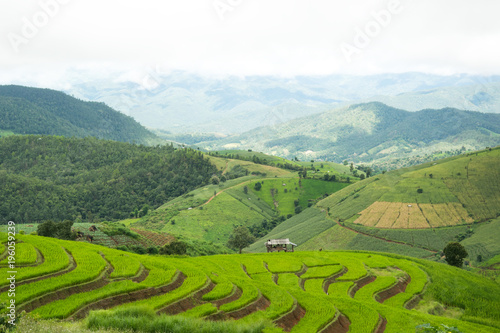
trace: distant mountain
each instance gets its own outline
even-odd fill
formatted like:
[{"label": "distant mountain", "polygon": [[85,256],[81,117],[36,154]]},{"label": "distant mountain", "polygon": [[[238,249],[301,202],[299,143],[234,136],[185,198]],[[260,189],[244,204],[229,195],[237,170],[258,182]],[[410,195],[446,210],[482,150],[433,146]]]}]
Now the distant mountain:
[{"label": "distant mountain", "polygon": [[[368,76],[337,75],[321,76],[302,76],[289,78],[265,76],[236,77],[232,76],[220,78],[197,75],[185,72],[173,72],[166,74],[153,71],[132,79],[124,73],[117,73],[109,78],[97,80],[86,79],[73,82],[66,91],[79,98],[104,102],[112,107],[133,117],[145,126],[180,133],[206,132],[228,134],[241,133],[261,126],[281,124],[290,120],[327,111],[335,107],[371,100],[376,100],[374,96],[397,96],[401,94],[428,91],[445,87],[455,88],[500,82],[500,76],[485,77],[466,75],[443,76],[418,73],[384,74]],[[468,109],[459,105],[435,105],[428,103],[424,108],[438,108],[452,106],[462,109]],[[492,108],[485,103],[477,111],[490,112]]]},{"label": "distant mountain", "polygon": [[10,131],[19,134],[37,134],[71,136],[80,137],[93,136],[99,138],[127,142],[133,142],[146,144],[155,142],[160,140],[156,136],[138,123],[132,118],[114,110],[103,103],[93,102],[86,102],[67,95],[63,92],[47,89],[32,88],[20,86],[10,85],[8,86],[0,86],[0,130]]},{"label": "distant mountain", "polygon": [[372,102],[339,108],[320,114],[293,120],[284,124],[259,128],[239,135],[201,145],[209,149],[243,149],[250,148],[259,151],[288,158],[298,157],[303,160],[316,159],[331,160],[340,162],[346,159],[356,162],[368,162],[386,157],[397,158],[411,154],[423,154],[445,149],[460,149],[463,145],[467,149],[477,149],[500,144],[500,114],[491,114],[447,108],[438,110],[429,109],[416,112],[410,112],[390,107],[378,102]]},{"label": "distant mountain", "polygon": [[477,111],[491,113],[500,113],[500,83],[496,82],[492,83],[483,82],[485,83],[454,87],[448,87],[404,93],[395,95],[377,96],[364,100],[367,101],[378,101],[393,107],[404,109],[410,111],[416,111],[428,108],[437,109],[449,107],[472,111]]}]

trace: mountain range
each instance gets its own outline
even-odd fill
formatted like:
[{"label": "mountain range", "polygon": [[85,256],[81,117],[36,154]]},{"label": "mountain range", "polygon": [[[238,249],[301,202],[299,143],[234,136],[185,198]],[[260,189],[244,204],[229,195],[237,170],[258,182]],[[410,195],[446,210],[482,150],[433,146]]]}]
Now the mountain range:
[{"label": "mountain range", "polygon": [[485,77],[464,74],[460,75],[444,76],[420,73],[383,74],[367,76],[340,75],[284,77],[260,76],[236,77],[213,77],[181,72],[163,73],[159,70],[151,70],[132,78],[125,73],[118,72],[105,78],[79,80],[70,84],[64,91],[81,99],[104,102],[115,109],[133,117],[145,126],[175,133],[213,133],[230,134],[241,133],[258,127],[283,123],[293,119],[323,112],[342,106],[369,101],[380,101],[397,108],[413,111],[428,108],[454,107],[460,109],[487,112],[499,112],[500,96],[498,88],[500,80],[498,76]]},{"label": "mountain range", "polygon": [[451,149],[477,149],[500,144],[500,114],[485,113],[446,108],[438,110],[429,109],[413,112],[397,109],[378,102],[372,102],[337,108],[327,112],[297,119],[274,126],[266,126],[220,140],[200,144],[208,149],[251,149],[291,159],[295,157],[305,160],[316,159],[340,162],[347,159],[357,162],[369,162],[386,158],[397,158]]}]

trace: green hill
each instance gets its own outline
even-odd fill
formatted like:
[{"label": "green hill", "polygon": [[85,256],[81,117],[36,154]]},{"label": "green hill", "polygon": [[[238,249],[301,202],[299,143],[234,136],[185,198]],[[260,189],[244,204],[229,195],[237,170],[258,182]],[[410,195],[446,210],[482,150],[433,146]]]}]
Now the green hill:
[{"label": "green hill", "polygon": [[[317,179],[300,179],[294,171],[275,167],[270,163],[266,165],[224,157],[209,156],[210,160],[222,173],[221,178],[226,179],[216,184],[209,184],[168,202],[132,224],[132,226],[146,229],[159,230],[179,236],[225,244],[234,228],[241,225],[248,227],[256,235],[264,234],[277,224],[305,209],[327,195],[346,187],[349,183],[342,183]],[[259,158],[271,161],[274,157],[261,154]],[[261,188],[256,190],[257,182]]]},{"label": "green hill", "polygon": [[378,102],[352,105],[323,113],[294,120],[276,126],[259,128],[243,134],[207,143],[203,145],[214,150],[222,147],[243,148],[250,147],[255,150],[291,159],[297,156],[301,160],[319,159],[340,162],[346,159],[358,163],[376,161],[380,163],[388,160],[392,161],[387,165],[393,168],[398,166],[396,159],[434,154],[439,151],[460,150],[463,146],[467,149],[477,150],[489,146],[496,146],[500,144],[500,115],[458,110],[449,108],[437,110],[423,110],[416,112],[410,112],[390,107]]},{"label": "green hill", "polygon": [[500,147],[467,154],[401,170],[393,171],[371,177],[351,185],[318,202],[315,206],[280,225],[249,247],[249,251],[263,251],[263,242],[270,238],[287,238],[299,245],[298,250],[338,249],[373,250],[403,254],[418,257],[434,257],[439,260],[439,253],[449,241],[461,241],[469,253],[468,260],[478,265],[500,253],[500,248],[497,246],[500,210],[500,171],[498,167],[500,160]]},{"label": "green hill", "polygon": [[34,135],[24,136],[16,135],[0,138],[0,182],[2,189],[0,193],[0,220],[2,224],[10,220],[20,223],[32,223],[51,219],[55,221],[82,219],[88,221],[126,219],[136,209],[141,210],[146,206],[153,209],[172,199],[208,183],[213,174],[217,174],[217,169],[202,153],[188,149],[176,149],[171,146],[160,146],[150,147],[88,137],[84,139]]},{"label": "green hill", "polygon": [[80,137],[93,136],[99,138],[127,142],[133,142],[145,144],[157,143],[161,141],[158,137],[143,127],[132,118],[114,110],[103,103],[81,101],[58,91],[11,85],[7,86],[0,86],[0,130],[8,131],[18,134],[34,134],[71,136]]},{"label": "green hill", "polygon": [[[53,322],[42,322],[46,319],[73,319],[64,325],[78,331],[89,329],[109,328],[157,331],[173,330],[185,332],[201,331],[203,326],[210,332],[258,332],[293,332],[346,331],[347,326],[350,332],[419,332],[418,326],[427,325],[465,333],[500,332],[499,300],[500,286],[495,282],[464,270],[441,264],[399,256],[388,256],[372,252],[310,252],[226,255],[190,258],[143,256],[80,242],[63,241],[44,237],[17,235],[16,260],[24,263],[16,265],[16,311],[29,313],[16,321],[18,330],[27,332],[30,325],[49,327],[47,331],[55,332],[60,324]],[[0,262],[0,301],[10,304],[8,268]],[[106,311],[92,312],[86,321],[77,321],[96,309],[110,309]],[[0,233],[2,243],[7,242],[7,234]],[[157,312],[175,317],[156,316]]]}]

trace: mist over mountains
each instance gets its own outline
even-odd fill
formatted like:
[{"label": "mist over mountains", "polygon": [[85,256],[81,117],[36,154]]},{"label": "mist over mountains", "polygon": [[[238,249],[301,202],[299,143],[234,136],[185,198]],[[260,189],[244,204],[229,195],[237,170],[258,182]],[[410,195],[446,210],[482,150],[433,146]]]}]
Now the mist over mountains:
[{"label": "mist over mountains", "polygon": [[362,162],[382,161],[387,158],[391,159],[426,154],[441,150],[460,149],[477,149],[500,144],[500,114],[465,111],[451,108],[435,109],[427,109],[415,112],[411,112],[391,107],[379,102],[372,102],[337,108],[327,112],[297,119],[275,126],[260,127],[242,134],[211,142],[199,143],[210,150],[227,149],[251,149],[291,159],[297,157],[303,160],[316,159],[340,162],[346,159],[351,161]]},{"label": "mist over mountains", "polygon": [[419,73],[385,74],[366,76],[338,75],[320,76],[301,76],[286,78],[268,76],[226,77],[217,78],[182,72],[161,73],[152,71],[130,79],[123,73],[117,73],[106,79],[75,81],[64,91],[78,98],[104,102],[113,108],[133,117],[146,127],[156,128],[177,133],[204,132],[230,134],[241,133],[260,126],[280,124],[293,119],[327,111],[339,106],[365,101],[380,101],[388,105],[414,111],[426,108],[454,107],[458,109],[488,112],[499,112],[499,95],[500,76],[483,77],[465,74],[448,76],[443,76]]}]

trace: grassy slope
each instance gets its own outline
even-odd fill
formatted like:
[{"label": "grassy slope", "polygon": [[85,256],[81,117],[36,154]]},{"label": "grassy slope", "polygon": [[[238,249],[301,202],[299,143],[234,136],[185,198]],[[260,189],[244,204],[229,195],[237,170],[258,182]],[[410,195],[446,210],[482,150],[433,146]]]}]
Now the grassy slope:
[{"label": "grassy slope", "polygon": [[247,187],[260,198],[270,205],[276,207],[280,215],[294,214],[295,208],[294,200],[299,200],[299,204],[303,209],[307,208],[309,200],[315,199],[327,194],[333,193],[347,186],[349,184],[332,182],[321,181],[309,179],[289,178],[284,178],[280,179],[268,179],[262,182],[262,186],[260,190],[255,190],[255,182],[250,183]]},{"label": "grassy slope", "polygon": [[[156,257],[125,254],[134,262],[140,262],[150,270],[150,275],[145,281],[134,285],[119,280],[101,288],[83,292],[40,307],[35,312],[45,318],[67,316],[84,304],[118,293],[126,293],[132,288],[142,288],[159,283],[166,283],[163,275],[173,276],[176,269],[184,272],[187,278],[183,285],[171,293],[155,296],[143,301],[124,304],[124,309],[136,304],[144,304],[157,310],[178,299],[189,297],[193,291],[203,287],[208,276],[221,287],[228,283],[230,288],[215,288],[212,293],[215,299],[223,297],[232,289],[231,283],[243,289],[243,295],[237,301],[225,305],[224,309],[238,309],[253,301],[262,292],[272,303],[266,310],[255,312],[235,323],[248,323],[265,319],[272,320],[284,314],[293,304],[291,293],[306,310],[306,314],[291,332],[316,332],[340,311],[350,318],[352,332],[371,332],[378,321],[378,313],[388,320],[386,332],[412,332],[418,324],[429,323],[435,325],[444,324],[457,327],[463,332],[500,332],[499,300],[500,286],[494,282],[469,272],[445,265],[398,256],[386,256],[371,252],[332,252],[324,251],[287,253],[230,255],[189,258]],[[378,277],[375,283],[362,288],[353,300],[344,290],[327,295],[321,290],[321,281],[313,277],[305,282],[305,292],[299,288],[297,276],[289,273],[301,270],[304,264],[310,267],[318,266],[313,272],[320,274],[323,270],[338,271],[339,264],[348,267],[348,273],[341,278],[345,281],[355,280],[369,273]],[[91,245],[75,247],[76,243],[35,236],[17,236],[25,243],[62,246],[73,251],[78,268],[82,265],[82,274],[90,273],[94,268],[92,262],[84,263],[87,257],[100,257],[100,251],[116,267],[115,271],[127,271],[127,260],[120,260],[122,252]],[[426,301],[438,302],[443,306],[462,308],[462,320],[431,315],[422,312],[405,310],[402,306],[413,294],[421,291],[426,286],[424,297]],[[382,304],[375,302],[370,295],[377,291],[377,284],[386,285],[391,276],[397,277],[403,273],[389,267],[397,267],[413,277],[404,294],[400,294]],[[38,292],[38,285],[50,290],[51,286],[68,280],[63,276],[23,285],[21,289],[27,293]],[[278,286],[272,282],[272,276],[265,267],[278,276]],[[7,274],[7,268],[0,268],[0,278]],[[0,241],[5,242],[7,234],[1,233]],[[0,299],[5,300],[8,293],[2,293]],[[241,269],[244,264],[248,275]],[[189,312],[196,313],[197,307]],[[208,309],[205,305],[199,311]],[[271,330],[278,333],[282,330]]]},{"label": "grassy slope", "polygon": [[[262,239],[268,239],[278,235],[287,238],[298,244],[303,244],[298,250],[339,249],[365,249],[391,252],[421,257],[429,256],[433,254],[421,248],[439,251],[450,241],[454,241],[456,236],[467,231],[468,226],[447,227],[415,230],[401,229],[383,229],[363,226],[351,223],[359,217],[358,213],[377,201],[389,201],[433,203],[460,202],[476,220],[495,217],[500,210],[500,191],[494,189],[500,189],[500,174],[497,166],[500,160],[500,148],[490,150],[457,157],[378,175],[356,183],[335,193],[317,204],[317,209],[329,210],[329,216],[334,220],[341,221],[347,226],[360,232],[403,243],[397,244],[359,234],[336,225],[330,220],[331,229],[315,229],[317,222],[309,221],[307,214],[297,216],[303,226],[302,230],[321,230],[314,238],[308,233],[308,242],[302,242],[301,228],[293,229],[296,223],[285,223]],[[468,246],[471,252],[470,259],[475,260],[479,253],[486,259],[500,252],[494,245],[495,240],[496,223],[489,227],[485,226],[473,227],[476,233],[471,239],[464,241],[464,245]],[[262,251],[261,246],[256,244],[249,247],[253,251]],[[419,194],[416,190],[419,186],[425,190]],[[432,180],[428,174],[433,174]],[[286,227],[291,228],[287,233]]]},{"label": "grassy slope", "polygon": [[477,260],[477,256],[481,254],[483,262],[499,254],[500,254],[500,244],[499,240],[500,230],[500,217],[489,222],[482,224],[475,228],[474,233],[471,237],[464,240],[461,243],[466,249],[469,254],[470,259],[478,264],[481,264]]},{"label": "grassy slope", "polygon": [[[500,161],[500,147],[491,151],[485,151],[426,164],[416,167],[404,169],[375,176],[336,193],[328,198],[320,202],[319,206],[331,209],[330,214],[335,218],[346,220],[357,214],[376,201],[419,203],[429,203],[460,202],[475,220],[485,220],[493,218],[500,212],[500,171],[497,166]],[[419,187],[423,189],[423,193],[416,193]]]},{"label": "grassy slope", "polygon": [[[315,200],[326,194],[330,194],[348,185],[348,184],[309,179],[300,180],[289,171],[268,165],[263,165],[245,161],[208,156],[212,163],[225,174],[238,165],[252,172],[260,172],[259,176],[250,175],[228,180],[217,185],[210,185],[200,188],[166,203],[143,218],[131,223],[130,226],[164,231],[176,235],[181,235],[194,239],[202,239],[218,243],[225,243],[234,227],[240,225],[251,226],[273,218],[279,215],[287,216],[289,214],[295,215],[295,207],[294,200],[298,199],[302,209],[307,208],[310,200]],[[332,171],[336,168],[342,170],[347,167],[332,163],[327,165]],[[259,158],[266,158],[282,162],[281,158],[260,154]],[[256,191],[254,187],[257,182],[263,182],[261,191]],[[273,200],[270,191],[271,187],[278,190]],[[244,193],[244,186],[248,187],[247,194]],[[267,178],[262,178],[265,172]]]}]

